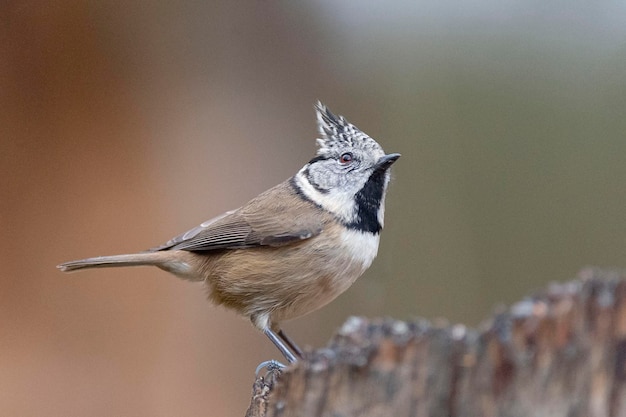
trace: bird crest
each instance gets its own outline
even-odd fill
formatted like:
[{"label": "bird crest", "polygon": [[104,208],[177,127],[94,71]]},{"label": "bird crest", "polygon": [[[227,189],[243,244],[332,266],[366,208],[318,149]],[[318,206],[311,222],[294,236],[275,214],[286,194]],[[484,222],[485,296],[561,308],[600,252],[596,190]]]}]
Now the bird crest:
[{"label": "bird crest", "polygon": [[366,151],[377,150],[383,151],[381,147],[377,142],[348,121],[343,116],[333,114],[324,104],[318,101],[315,107],[317,117],[318,131],[321,137],[317,139],[318,148],[317,155],[324,155],[332,154],[336,149],[344,149],[347,147],[356,147],[361,148]]}]

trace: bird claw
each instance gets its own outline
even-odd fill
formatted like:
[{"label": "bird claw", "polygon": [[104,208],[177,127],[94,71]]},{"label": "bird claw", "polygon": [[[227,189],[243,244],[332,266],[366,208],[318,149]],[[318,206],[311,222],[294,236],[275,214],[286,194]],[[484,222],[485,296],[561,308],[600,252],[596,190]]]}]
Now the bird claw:
[{"label": "bird claw", "polygon": [[267,368],[266,376],[269,373],[276,371],[280,371],[286,367],[285,365],[275,360],[269,360],[263,362],[258,365],[255,371],[255,372],[256,377],[258,377],[260,372],[263,368]]}]

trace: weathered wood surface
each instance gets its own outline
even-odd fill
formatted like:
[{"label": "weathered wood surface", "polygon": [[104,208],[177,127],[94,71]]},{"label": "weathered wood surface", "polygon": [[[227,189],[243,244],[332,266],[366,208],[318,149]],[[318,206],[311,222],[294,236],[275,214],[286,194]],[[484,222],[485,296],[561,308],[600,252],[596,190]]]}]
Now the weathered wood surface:
[{"label": "weathered wood surface", "polygon": [[545,291],[520,301],[505,311],[499,312],[475,331],[460,325],[433,324],[423,321],[404,322],[387,319],[373,320],[350,318],[325,349],[311,352],[305,360],[281,372],[273,371],[255,381],[251,403],[246,417],[294,416],[365,417],[435,416],[578,417],[626,417],[626,273],[589,269],[582,272],[578,280],[564,284],[552,284]]}]

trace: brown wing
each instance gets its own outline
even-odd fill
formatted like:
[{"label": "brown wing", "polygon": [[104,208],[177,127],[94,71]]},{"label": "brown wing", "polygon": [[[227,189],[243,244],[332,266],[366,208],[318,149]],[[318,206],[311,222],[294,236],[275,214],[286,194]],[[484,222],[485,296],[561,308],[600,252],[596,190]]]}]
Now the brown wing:
[{"label": "brown wing", "polygon": [[271,246],[281,246],[312,237],[321,232],[326,215],[311,203],[298,196],[289,180],[263,193],[241,208],[224,214],[208,221],[172,239],[163,245],[150,250],[152,251],[175,249],[194,251],[206,251],[220,249],[231,249],[251,247],[264,245]]}]

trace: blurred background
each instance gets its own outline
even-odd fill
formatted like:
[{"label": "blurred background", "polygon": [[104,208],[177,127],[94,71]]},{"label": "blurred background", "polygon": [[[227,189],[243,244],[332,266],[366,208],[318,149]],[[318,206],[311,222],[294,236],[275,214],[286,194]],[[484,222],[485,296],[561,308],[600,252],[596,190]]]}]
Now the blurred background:
[{"label": "blurred background", "polygon": [[238,206],[296,172],[315,152],[316,131],[313,104],[318,98],[379,141],[388,152],[402,152],[388,196],[386,224],[377,261],[355,285],[328,307],[284,326],[300,345],[322,347],[349,315],[444,318],[474,326],[490,315],[496,305],[511,303],[555,280],[571,280],[584,265],[626,267],[626,6],[621,1],[446,1],[184,2],[27,1],[0,4],[0,408],[5,416],[242,416],[247,408],[256,365],[280,353],[244,319],[207,303],[203,286],[178,280],[155,268],[99,270],[64,276],[54,268],[59,262],[91,256],[137,251],[157,245],[211,217]]}]

